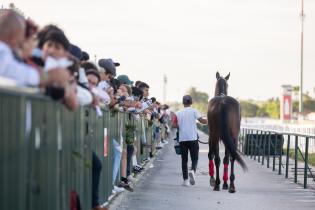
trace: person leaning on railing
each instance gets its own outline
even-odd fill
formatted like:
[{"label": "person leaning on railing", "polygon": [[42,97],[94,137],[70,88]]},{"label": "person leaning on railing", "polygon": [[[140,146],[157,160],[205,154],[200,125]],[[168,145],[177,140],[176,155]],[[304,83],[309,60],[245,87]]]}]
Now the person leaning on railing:
[{"label": "person leaning on railing", "polygon": [[15,12],[11,10],[6,10],[0,14],[0,76],[10,79],[14,81],[20,86],[38,86],[41,82],[40,78],[40,74],[32,67],[28,65],[17,59],[17,52],[25,40],[26,26],[26,22],[24,18]]},{"label": "person leaning on railing", "polygon": [[[33,21],[27,20],[12,10],[6,10],[0,14],[0,85],[4,81],[1,77],[6,79],[7,84],[23,87],[29,86],[38,88],[45,94],[58,101],[62,101],[68,109],[74,111],[80,106],[92,105],[95,109],[99,117],[103,113],[100,107],[107,106],[112,109],[119,109],[120,111],[129,112],[131,117],[136,120],[140,119],[140,115],[144,116],[149,120],[153,117],[159,117],[157,104],[153,98],[149,99],[149,85],[143,82],[139,81],[132,87],[133,83],[127,75],[122,75],[116,79],[116,67],[120,65],[111,59],[100,59],[98,63],[100,68],[88,61],[90,56],[85,52],[82,52],[79,47],[70,43],[63,30],[54,25],[48,25],[39,30]],[[123,186],[130,189],[129,182],[132,181],[131,173],[132,157],[137,149],[132,140],[134,137],[129,133],[125,139],[128,143],[129,147],[121,161],[126,161],[126,166],[122,167],[122,176],[121,180],[124,184]],[[92,208],[97,210],[106,209],[98,204],[98,187],[102,164],[97,156],[93,151],[92,162],[93,179],[92,188]],[[150,104],[146,109],[142,106]],[[136,160],[133,165],[137,164]]]},{"label": "person leaning on railing", "polygon": [[[42,87],[46,89],[46,93],[55,90],[53,96],[57,97],[58,95],[65,96],[65,92],[67,92],[67,96],[70,96],[73,89],[73,85],[70,85],[71,77],[70,72],[66,70],[66,66],[60,66],[56,65],[52,66],[48,69],[35,63],[31,63],[31,52],[35,43],[34,39],[37,29],[33,23],[25,20],[22,16],[11,10],[6,11],[1,13],[0,18],[0,72],[0,76],[11,80],[13,84],[20,86],[27,86]],[[75,102],[70,100],[71,96],[64,99],[65,104],[71,109],[76,109],[77,107]],[[66,49],[62,49],[58,52],[66,51]]]}]

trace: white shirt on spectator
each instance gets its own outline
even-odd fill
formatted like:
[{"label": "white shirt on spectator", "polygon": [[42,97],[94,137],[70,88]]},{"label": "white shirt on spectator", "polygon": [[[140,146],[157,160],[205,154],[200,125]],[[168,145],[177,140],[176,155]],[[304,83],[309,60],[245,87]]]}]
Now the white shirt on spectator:
[{"label": "white shirt on spectator", "polygon": [[12,79],[16,81],[18,85],[23,86],[35,86],[39,85],[40,81],[39,72],[38,74],[37,70],[26,64],[19,62],[15,59],[11,50],[9,46],[5,43],[1,41],[0,42],[0,76],[2,76],[6,78]]},{"label": "white shirt on spectator", "polygon": [[197,119],[201,118],[201,116],[197,110],[191,107],[186,107],[182,110],[177,112],[176,114],[178,123],[179,131],[179,142],[184,141],[193,141],[198,139],[197,132]]},{"label": "white shirt on spectator", "polygon": [[98,88],[99,88],[105,91],[108,91],[106,90],[112,86],[106,81],[101,81],[100,83],[99,81]]}]

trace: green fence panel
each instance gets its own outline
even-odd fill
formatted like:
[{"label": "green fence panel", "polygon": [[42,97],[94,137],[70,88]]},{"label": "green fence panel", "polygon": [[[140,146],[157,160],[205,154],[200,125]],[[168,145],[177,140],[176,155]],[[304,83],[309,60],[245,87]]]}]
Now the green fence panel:
[{"label": "green fence panel", "polygon": [[135,145],[137,160],[137,164],[140,165],[141,165],[141,122],[140,118],[134,120],[134,123],[136,127],[135,136],[135,142],[134,146]]},{"label": "green fence panel", "polygon": [[[0,93],[0,165],[1,163],[0,181],[1,185],[0,190],[0,209],[25,209],[27,180],[27,156],[26,158],[27,143],[23,135],[24,131],[25,112],[24,110],[25,102],[24,97],[20,97],[13,95]],[[22,202],[17,202],[18,200]]]},{"label": "green fence panel", "polygon": [[58,152],[57,138],[56,113],[55,107],[59,105],[53,102],[40,99],[32,99],[32,123],[31,138],[29,147],[30,167],[30,194],[30,198],[29,209],[55,209],[60,208],[60,200],[57,193],[54,193],[60,191],[59,187],[60,177],[60,155]]},{"label": "green fence panel", "polygon": [[[58,102],[53,101],[43,96],[26,94],[12,91],[0,90],[0,163],[2,169],[0,173],[0,209],[39,210],[68,210],[70,206],[71,194],[75,193],[79,196],[82,209],[91,209],[92,181],[92,150],[96,153],[102,163],[102,169],[99,190],[100,203],[107,202],[113,188],[113,181],[117,184],[120,179],[112,180],[112,175],[114,158],[113,143],[114,138],[124,148],[126,148],[125,135],[125,129],[126,123],[135,125],[134,138],[134,144],[137,157],[137,163],[141,164],[142,160],[147,159],[155,149],[156,145],[152,138],[152,127],[148,127],[148,121],[141,118],[137,121],[129,114],[118,112],[110,112],[103,110],[104,116],[97,117],[94,109],[90,107],[83,107],[75,112],[71,112]],[[144,134],[147,139],[144,143]]]},{"label": "green fence panel", "polygon": [[[111,143],[111,145],[113,145],[112,142],[113,141],[115,140],[119,145],[120,143],[120,126],[118,118],[118,113],[110,112],[109,113],[109,127],[108,134],[109,140]],[[112,180],[112,173],[111,176],[111,183],[113,183],[115,181],[116,186],[117,185],[120,179],[120,171],[116,178],[116,179],[117,180]],[[113,155],[113,146],[110,147]],[[113,168],[113,163],[111,163],[111,167]],[[113,161],[113,156],[112,159]]]}]

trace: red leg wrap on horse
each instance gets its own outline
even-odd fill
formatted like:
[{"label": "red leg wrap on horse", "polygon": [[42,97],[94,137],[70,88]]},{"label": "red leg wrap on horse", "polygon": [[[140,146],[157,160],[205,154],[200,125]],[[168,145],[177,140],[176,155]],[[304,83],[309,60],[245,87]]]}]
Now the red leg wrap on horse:
[{"label": "red leg wrap on horse", "polygon": [[209,174],[211,177],[214,176],[214,160],[209,160]]},{"label": "red leg wrap on horse", "polygon": [[228,180],[228,164],[224,164],[223,180],[225,182],[229,181]]}]

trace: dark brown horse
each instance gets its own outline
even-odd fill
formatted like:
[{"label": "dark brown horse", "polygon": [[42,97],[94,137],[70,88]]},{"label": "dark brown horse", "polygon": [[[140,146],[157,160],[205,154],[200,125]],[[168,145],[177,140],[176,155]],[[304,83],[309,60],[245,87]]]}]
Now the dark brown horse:
[{"label": "dark brown horse", "polygon": [[[210,185],[213,186],[215,191],[220,191],[220,183],[221,183],[219,175],[220,160],[219,151],[219,140],[222,140],[225,146],[225,156],[223,162],[224,166],[223,177],[223,189],[229,189],[230,194],[235,192],[235,187],[234,182],[235,178],[234,171],[234,164],[235,160],[240,163],[240,164],[245,171],[248,169],[245,163],[242,159],[237,150],[237,145],[240,128],[241,116],[240,110],[240,106],[237,100],[227,95],[227,91],[228,87],[227,81],[230,77],[230,73],[225,77],[221,77],[219,73],[216,73],[217,83],[216,81],[215,95],[210,101],[208,107],[208,111],[209,141],[209,151],[208,155],[209,161],[209,165]],[[229,158],[231,162],[230,186],[228,186],[228,172]],[[216,178],[214,178],[214,162],[216,169]]]}]

